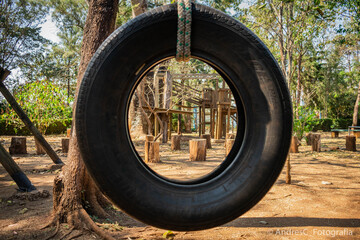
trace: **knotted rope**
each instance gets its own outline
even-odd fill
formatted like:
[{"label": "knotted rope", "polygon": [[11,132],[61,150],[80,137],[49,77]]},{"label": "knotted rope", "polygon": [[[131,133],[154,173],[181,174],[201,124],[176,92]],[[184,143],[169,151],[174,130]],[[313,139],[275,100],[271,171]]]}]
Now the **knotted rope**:
[{"label": "knotted rope", "polygon": [[191,0],[178,0],[178,22],[177,43],[176,60],[180,62],[181,61],[188,61],[190,60],[191,52],[190,47],[191,49],[191,25],[192,19]]}]

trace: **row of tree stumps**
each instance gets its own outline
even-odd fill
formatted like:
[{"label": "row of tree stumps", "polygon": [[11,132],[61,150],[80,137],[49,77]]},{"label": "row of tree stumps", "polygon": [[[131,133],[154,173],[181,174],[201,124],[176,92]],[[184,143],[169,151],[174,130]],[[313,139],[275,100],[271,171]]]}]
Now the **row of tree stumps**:
[{"label": "row of tree stumps", "polygon": [[[206,161],[206,157],[207,149],[212,149],[211,140],[211,134],[202,134],[199,139],[195,139],[189,140],[189,161]],[[160,159],[160,143],[155,141],[153,135],[147,135],[145,141],[145,148],[144,161],[147,163],[157,163],[161,162]],[[172,135],[171,138],[171,151],[177,151],[181,150],[181,135]],[[228,155],[231,150],[233,145],[235,141],[235,134],[228,133],[226,136],[225,143],[226,155]]]},{"label": "row of tree stumps", "polygon": [[[27,154],[27,138],[25,137],[13,137],[12,136],[10,145],[9,150],[10,155],[23,154]],[[61,139],[62,151],[63,153],[67,153],[69,149],[69,138],[63,138]],[[46,154],[46,152],[45,150],[37,140],[35,137],[35,144],[36,154],[38,155],[42,154]]]},{"label": "row of tree stumps", "polygon": [[[306,143],[307,145],[312,147],[312,151],[317,152],[321,152],[321,134],[316,134],[310,133],[306,135]],[[346,141],[346,148],[344,148],[348,151],[356,151],[356,136],[352,135],[349,135],[345,137]],[[293,135],[290,148],[290,153],[299,153],[298,147],[300,144],[298,139],[295,135],[294,137]]]}]

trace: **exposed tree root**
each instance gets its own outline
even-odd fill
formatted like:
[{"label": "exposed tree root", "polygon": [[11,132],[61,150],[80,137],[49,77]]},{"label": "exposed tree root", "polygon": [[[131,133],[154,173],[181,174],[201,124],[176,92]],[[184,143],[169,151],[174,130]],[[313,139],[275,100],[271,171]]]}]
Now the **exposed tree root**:
[{"label": "exposed tree root", "polygon": [[60,238],[61,240],[64,239],[73,232],[74,228],[73,226],[67,233],[63,234]]},{"label": "exposed tree root", "polygon": [[[63,223],[69,224],[70,229],[59,239],[64,239],[67,237],[71,239],[76,237],[71,235],[75,230],[79,230],[81,235],[87,232],[92,232],[104,239],[109,240],[114,238],[105,232],[99,227],[96,224],[91,218],[88,213],[89,212],[94,215],[101,218],[107,218],[111,216],[103,209],[103,206],[107,206],[111,203],[103,196],[87,173],[83,172],[84,185],[82,189],[87,189],[80,191],[72,191],[76,186],[71,185],[66,179],[64,174],[61,174],[54,179],[53,197],[54,213],[52,218],[48,225],[43,228],[51,226],[58,226]],[[69,194],[63,189],[71,187],[69,191],[75,194]],[[81,193],[81,195],[77,195],[76,193]],[[56,235],[55,233],[50,238]],[[56,232],[58,232],[58,228]]]},{"label": "exposed tree root", "polygon": [[58,234],[60,226],[60,225],[58,222],[56,225],[56,229],[55,230],[51,235],[44,239],[44,240],[48,240],[51,239]]},{"label": "exposed tree root", "polygon": [[[79,236],[84,234],[84,232],[92,232],[94,233],[103,239],[108,240],[114,240],[114,238],[105,232],[99,227],[96,224],[90,217],[86,211],[82,208],[78,209],[71,212],[67,212],[67,221],[64,221],[70,226],[70,230],[62,236],[61,235],[60,239],[64,239],[71,234],[75,230],[79,230],[81,235],[77,234]],[[59,231],[60,224],[65,222],[60,222],[61,217],[56,216],[56,215],[65,213],[62,211],[56,212],[50,223],[46,226],[44,228],[56,225],[56,229],[54,233],[53,233],[44,240],[47,240],[53,238]],[[71,239],[75,238],[75,236],[71,236],[71,237],[67,239]]]}]

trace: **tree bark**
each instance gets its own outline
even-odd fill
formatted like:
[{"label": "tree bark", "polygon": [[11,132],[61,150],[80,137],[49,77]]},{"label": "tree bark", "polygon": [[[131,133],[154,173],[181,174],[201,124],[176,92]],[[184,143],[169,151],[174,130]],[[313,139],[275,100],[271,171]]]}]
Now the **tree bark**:
[{"label": "tree bark", "polygon": [[292,136],[290,149],[290,153],[299,153],[298,146],[299,146],[299,142],[297,137],[296,136]]},{"label": "tree bark", "polygon": [[[100,230],[85,211],[84,204],[91,205],[86,209],[92,214],[102,218],[108,216],[100,204],[104,202],[104,197],[100,192],[87,172],[80,154],[75,127],[74,124],[71,134],[67,166],[63,167],[63,172],[55,178],[54,183],[53,195],[54,215],[53,223],[57,224],[62,223],[67,223],[74,228],[83,229],[87,228],[93,231],[103,238],[108,239],[113,239],[101,230]],[[118,0],[89,0],[89,9],[85,23],[83,41],[81,49],[81,58],[78,75],[75,102],[77,98],[79,88],[84,73],[91,58],[100,45],[110,33],[114,32],[116,16],[118,8]],[[72,118],[75,119],[75,113]]]},{"label": "tree bark", "polygon": [[349,151],[356,151],[356,137],[352,135],[350,136],[346,136],[346,150]]},{"label": "tree bark", "polygon": [[9,153],[12,155],[17,154],[27,154],[27,150],[26,137],[12,137],[11,140],[11,144],[9,149]]},{"label": "tree bark", "polygon": [[321,135],[319,134],[313,134],[312,137],[312,151],[320,152],[321,150]]},{"label": "tree bark", "polygon": [[206,161],[206,139],[195,139],[189,141],[189,149],[190,153],[189,157],[190,161]]},{"label": "tree bark", "polygon": [[360,98],[360,83],[359,81],[359,85],[357,97],[354,107],[353,119],[352,126],[357,126],[358,122],[358,110]]},{"label": "tree bark", "polygon": [[181,136],[179,135],[175,135],[171,137],[171,149],[172,151],[181,150]]}]

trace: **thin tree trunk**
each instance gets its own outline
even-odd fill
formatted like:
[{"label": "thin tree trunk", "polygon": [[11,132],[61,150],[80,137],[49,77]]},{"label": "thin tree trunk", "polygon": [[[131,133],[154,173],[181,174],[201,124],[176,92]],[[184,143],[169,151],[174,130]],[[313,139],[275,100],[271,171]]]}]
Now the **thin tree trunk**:
[{"label": "thin tree trunk", "polygon": [[358,92],[357,97],[354,108],[353,119],[352,125],[355,126],[357,126],[358,122],[358,110],[360,99],[360,81],[359,83]]},{"label": "thin tree trunk", "polygon": [[296,117],[298,120],[299,116],[299,109],[298,109],[300,105],[301,93],[301,72],[302,60],[302,56],[300,53],[298,60],[298,68],[297,85],[296,102]]},{"label": "thin tree trunk", "polygon": [[[67,164],[63,169],[63,173],[56,177],[54,181],[53,200],[55,214],[54,215],[53,223],[59,224],[65,222],[75,228],[82,229],[87,228],[92,230],[103,238],[113,239],[101,231],[91,219],[86,212],[83,205],[85,201],[91,206],[86,210],[90,210],[92,214],[102,217],[107,215],[100,204],[104,201],[104,197],[99,191],[91,178],[87,172],[80,153],[76,134],[75,125],[73,126],[71,137]],[[83,41],[81,49],[81,59],[79,69],[75,99],[77,98],[79,87],[86,68],[91,58],[99,46],[114,29],[118,5],[118,0],[89,0],[89,9],[85,23]],[[75,119],[75,113],[72,118]]]}]

